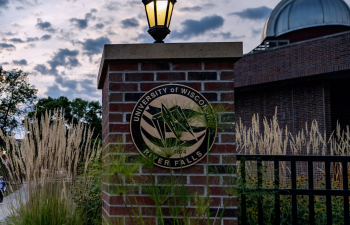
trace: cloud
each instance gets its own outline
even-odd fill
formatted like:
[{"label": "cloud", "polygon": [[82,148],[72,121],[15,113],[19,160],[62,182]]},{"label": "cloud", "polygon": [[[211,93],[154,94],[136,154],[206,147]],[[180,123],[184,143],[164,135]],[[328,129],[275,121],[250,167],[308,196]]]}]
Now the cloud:
[{"label": "cloud", "polygon": [[108,3],[105,7],[106,8],[110,11],[117,11],[118,9],[118,5],[120,5],[120,3],[116,1]]},{"label": "cloud", "polygon": [[[22,6],[18,6],[17,8],[16,6],[16,10],[22,10],[26,9]],[[0,1],[1,1],[2,0],[0,0]]]},{"label": "cloud", "polygon": [[0,44],[0,50],[3,50],[4,49],[8,51],[12,51],[16,49],[16,48],[13,44],[1,43]]},{"label": "cloud", "polygon": [[52,36],[50,35],[46,35],[48,34],[44,35],[40,38],[40,40],[45,41],[49,40],[49,38],[50,40]]},{"label": "cloud", "polygon": [[122,25],[123,28],[127,28],[138,27],[139,25],[139,23],[137,19],[135,18],[128,18],[130,19],[126,19],[121,21]]},{"label": "cloud", "polygon": [[84,29],[87,28],[88,24],[88,23],[87,19],[83,19],[71,18],[70,21],[74,26],[80,29]]},{"label": "cloud", "polygon": [[13,38],[8,40],[14,43],[24,43],[26,42],[19,38]]},{"label": "cloud", "polygon": [[29,37],[25,40],[27,41],[23,41],[23,40],[19,38],[14,38],[8,40],[14,43],[21,43],[32,42],[37,41],[40,39],[37,37]]},{"label": "cloud", "polygon": [[104,28],[104,24],[100,23],[99,23],[95,25],[95,29],[103,29]]},{"label": "cloud", "polygon": [[35,66],[34,69],[35,70],[39,72],[44,75],[49,74],[50,72],[46,66],[42,64],[39,64]]},{"label": "cloud", "polygon": [[202,10],[202,7],[198,6],[193,6],[195,7],[184,7],[179,9],[180,11],[187,12],[198,12]]},{"label": "cloud", "polygon": [[9,4],[9,0],[0,0],[0,8],[7,8],[8,4]]},{"label": "cloud", "polygon": [[252,29],[252,36],[254,37],[261,34],[262,30],[260,29]]},{"label": "cloud", "polygon": [[61,85],[62,87],[66,87],[70,89],[74,89],[73,90],[77,88],[78,81],[74,80],[66,79],[68,78],[63,78],[62,76],[58,75],[55,80],[56,82],[57,83]]},{"label": "cloud", "polygon": [[82,44],[84,50],[85,50],[84,54],[91,56],[95,54],[101,54],[103,50],[104,45],[106,44],[110,44],[111,42],[109,38],[105,37],[99,37],[101,38],[93,39],[86,39],[85,42],[80,42],[80,44]]},{"label": "cloud", "polygon": [[30,37],[29,38],[28,37],[26,41],[28,42],[32,42],[37,41],[40,39],[37,37]]},{"label": "cloud", "polygon": [[81,65],[76,57],[78,56],[79,52],[78,50],[70,50],[66,48],[64,49],[59,49],[54,55],[51,60],[47,61],[51,68],[49,70],[45,65],[41,64],[36,65],[34,69],[44,75],[47,74],[54,75],[58,75],[58,72],[57,67],[62,66],[66,69],[72,69],[73,67],[77,67]]},{"label": "cloud", "polygon": [[46,31],[51,33],[55,33],[56,31],[52,26],[50,22],[42,22],[44,21],[40,18],[37,18],[37,22],[36,26],[38,29]]},{"label": "cloud", "polygon": [[260,6],[262,7],[254,8],[248,8],[239,12],[230,13],[227,15],[237,15],[243,19],[248,19],[255,20],[266,19],[269,15],[271,13],[272,9],[265,6]]},{"label": "cloud", "polygon": [[2,67],[4,65],[9,65],[9,63],[7,62],[2,62],[4,63],[0,63],[0,67]]},{"label": "cloud", "polygon": [[91,8],[90,13],[85,14],[85,19],[82,19],[72,18],[69,20],[73,25],[79,29],[86,29],[88,26],[88,21],[90,20],[94,20],[97,18],[95,17],[91,14],[98,11],[96,9],[92,9]]},{"label": "cloud", "polygon": [[183,28],[181,32],[176,31],[172,32],[172,38],[175,38],[185,40],[189,39],[189,38],[198,36],[203,34],[207,31],[214,30],[223,26],[224,22],[224,20],[221,16],[213,15],[211,16],[206,16],[199,20],[195,20],[189,19],[182,22]]},{"label": "cloud", "polygon": [[138,34],[138,36],[134,38],[131,39],[134,41],[140,43],[150,43],[154,42],[154,40],[149,34],[141,33],[142,34]]},{"label": "cloud", "polygon": [[14,63],[12,64],[24,66],[27,65],[27,61],[24,59],[20,60],[15,60],[11,61]]},{"label": "cloud", "polygon": [[13,33],[11,31],[3,33],[4,35],[9,36],[13,36],[19,34],[17,33]]}]

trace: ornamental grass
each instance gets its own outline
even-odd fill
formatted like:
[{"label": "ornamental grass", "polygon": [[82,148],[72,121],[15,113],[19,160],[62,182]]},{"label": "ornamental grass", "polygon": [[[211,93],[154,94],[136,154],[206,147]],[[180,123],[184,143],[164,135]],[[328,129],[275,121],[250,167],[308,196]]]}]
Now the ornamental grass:
[{"label": "ornamental grass", "polygon": [[[52,113],[48,112],[39,120],[36,116],[24,119],[24,139],[19,143],[16,142],[14,135],[7,135],[0,132],[0,137],[4,142],[4,148],[9,162],[8,165],[2,160],[2,167],[6,176],[6,180],[9,184],[9,188],[12,189],[11,183],[23,183],[22,188],[15,193],[12,202],[10,202],[9,216],[7,218],[7,224],[20,225],[43,225],[96,224],[101,224],[102,222],[100,213],[95,216],[100,220],[92,222],[88,218],[90,209],[82,208],[83,204],[79,204],[76,199],[78,195],[86,201],[91,198],[90,194],[79,194],[84,193],[92,187],[91,183],[96,183],[97,186],[101,186],[101,176],[94,176],[95,167],[101,154],[101,148],[97,143],[93,143],[91,139],[93,132],[88,126],[81,122],[75,125],[66,123],[63,110],[57,110]],[[102,205],[101,201],[100,190],[95,193],[98,193],[98,211]],[[82,191],[77,193],[75,189],[79,187]]]}]

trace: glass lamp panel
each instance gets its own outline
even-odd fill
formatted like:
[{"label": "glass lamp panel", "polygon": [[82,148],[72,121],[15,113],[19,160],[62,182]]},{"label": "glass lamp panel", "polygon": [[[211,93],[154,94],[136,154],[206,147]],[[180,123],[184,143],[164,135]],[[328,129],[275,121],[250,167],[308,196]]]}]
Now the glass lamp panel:
[{"label": "glass lamp panel", "polygon": [[172,14],[173,10],[173,4],[170,0],[169,4],[169,8],[167,22],[167,26],[169,29]]},{"label": "glass lamp panel", "polygon": [[157,25],[165,25],[166,14],[168,2],[167,0],[158,0],[156,1],[157,7],[156,6],[157,12]]},{"label": "glass lamp panel", "polygon": [[146,5],[146,10],[149,23],[150,28],[155,26],[156,25],[155,20],[154,6],[154,2],[150,2],[150,3]]}]

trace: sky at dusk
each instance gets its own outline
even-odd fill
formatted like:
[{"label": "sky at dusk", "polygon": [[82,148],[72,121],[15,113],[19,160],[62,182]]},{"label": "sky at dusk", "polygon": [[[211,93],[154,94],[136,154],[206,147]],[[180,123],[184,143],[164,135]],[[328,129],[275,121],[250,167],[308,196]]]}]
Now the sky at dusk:
[{"label": "sky at dusk", "polygon": [[[72,99],[78,97],[88,100],[101,100],[101,91],[97,89],[96,80],[104,44],[152,43],[153,39],[147,34],[148,27],[143,4],[141,0],[99,0],[0,0],[0,65],[6,70],[17,68],[29,73],[29,81],[39,90],[38,97],[58,97],[62,95]],[[245,54],[260,44],[261,31],[266,19],[279,0],[178,0],[175,6],[170,28],[172,32],[164,41],[173,43],[184,42],[243,42]],[[350,4],[350,0],[346,0],[347,4]]]}]

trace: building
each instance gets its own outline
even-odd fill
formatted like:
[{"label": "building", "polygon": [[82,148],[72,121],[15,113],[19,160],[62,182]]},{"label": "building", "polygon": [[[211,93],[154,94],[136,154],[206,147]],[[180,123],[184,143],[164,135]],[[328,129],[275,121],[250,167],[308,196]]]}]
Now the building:
[{"label": "building", "polygon": [[250,125],[253,113],[259,113],[260,119],[264,117],[271,118],[274,114],[276,105],[278,109],[278,118],[281,126],[287,126],[294,135],[301,129],[305,127],[305,122],[311,123],[315,118],[318,122],[321,130],[326,130],[328,136],[335,128],[337,121],[344,127],[350,124],[350,8],[343,0],[282,0],[272,12],[266,22],[262,32],[261,44],[236,63],[234,68],[235,78],[235,88],[236,118],[241,118],[243,123]]}]

